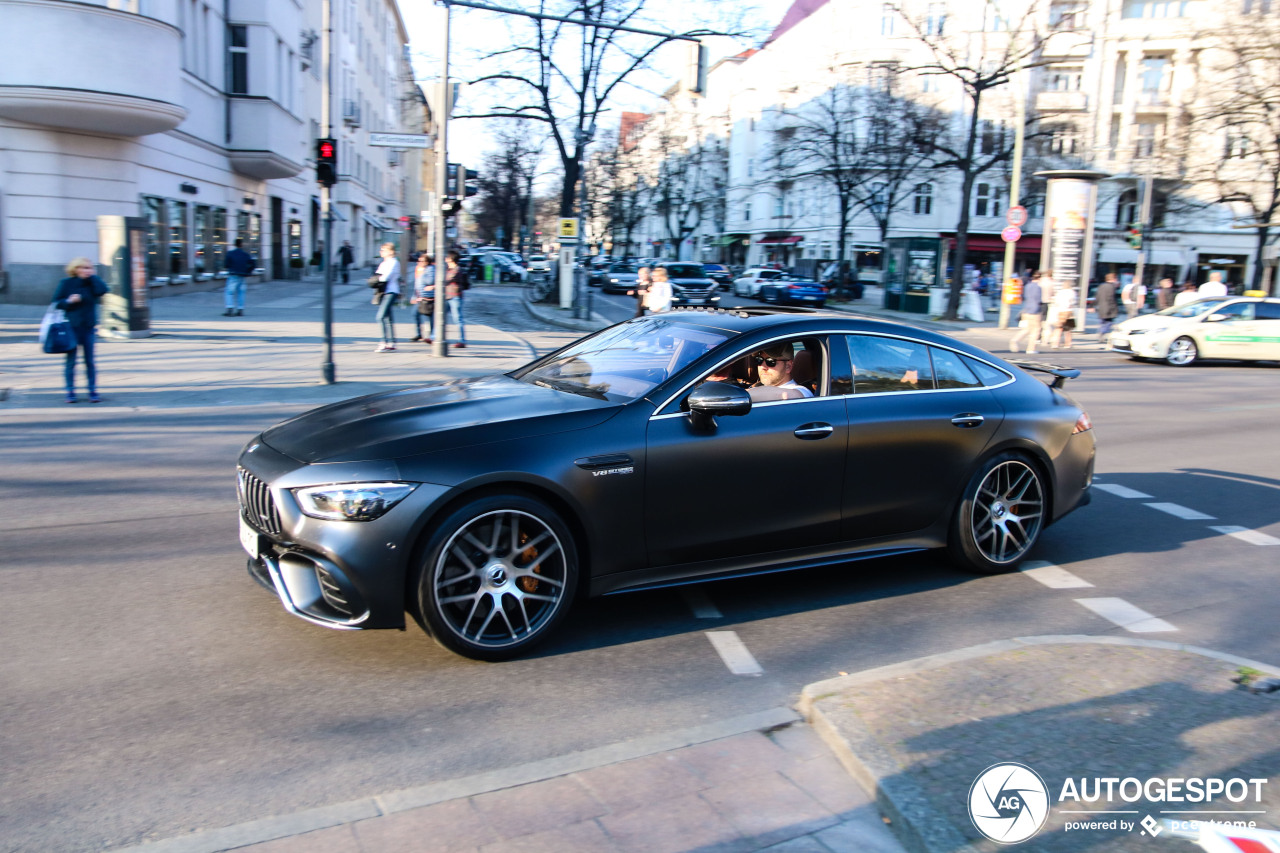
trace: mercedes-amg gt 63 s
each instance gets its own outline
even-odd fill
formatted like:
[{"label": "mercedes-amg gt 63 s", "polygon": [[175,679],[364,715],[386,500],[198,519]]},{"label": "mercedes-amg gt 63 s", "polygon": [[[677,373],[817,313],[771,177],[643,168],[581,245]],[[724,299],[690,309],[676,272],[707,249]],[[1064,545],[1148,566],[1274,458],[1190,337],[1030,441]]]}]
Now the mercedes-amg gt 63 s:
[{"label": "mercedes-amg gt 63 s", "polygon": [[287,612],[319,625],[344,629],[404,628],[406,611],[440,644],[464,656],[494,661],[520,655],[564,623],[574,603],[596,595],[942,548],[963,568],[984,574],[1012,570],[1032,551],[1046,526],[1088,502],[1096,450],[1089,417],[1061,388],[1078,370],[1008,361],[946,336],[896,324],[804,309],[676,310],[636,319],[599,331],[507,374],[439,382],[327,405],[270,428],[248,442],[239,459],[240,537],[252,576],[276,593]]}]

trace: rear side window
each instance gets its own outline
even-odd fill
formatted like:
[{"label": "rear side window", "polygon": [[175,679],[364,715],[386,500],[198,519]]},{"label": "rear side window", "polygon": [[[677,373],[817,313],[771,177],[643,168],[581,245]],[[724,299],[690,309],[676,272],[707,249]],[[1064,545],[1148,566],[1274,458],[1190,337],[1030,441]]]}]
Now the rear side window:
[{"label": "rear side window", "polygon": [[981,387],[982,383],[964,361],[960,355],[952,351],[931,347],[930,352],[932,357],[936,387],[940,389]]},{"label": "rear side window", "polygon": [[1262,302],[1256,304],[1256,319],[1263,320],[1263,319],[1272,320],[1280,319],[1280,303],[1274,303]]},{"label": "rear side window", "polygon": [[984,362],[966,356],[962,356],[963,361],[974,373],[985,387],[997,386],[1009,381],[1010,376],[1004,372]]},{"label": "rear side window", "polygon": [[860,394],[928,390],[934,388],[932,368],[927,345],[902,339],[867,335],[850,335],[848,339],[854,375],[854,394]]}]

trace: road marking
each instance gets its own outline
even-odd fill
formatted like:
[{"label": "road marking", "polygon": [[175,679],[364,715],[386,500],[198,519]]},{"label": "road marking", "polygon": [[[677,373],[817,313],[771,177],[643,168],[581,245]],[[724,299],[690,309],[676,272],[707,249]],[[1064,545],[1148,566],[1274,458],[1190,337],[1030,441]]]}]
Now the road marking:
[{"label": "road marking", "polygon": [[724,663],[733,674],[740,675],[759,676],[763,674],[762,669],[734,631],[708,631],[706,635]]},{"label": "road marking", "polygon": [[1080,578],[1056,565],[1045,561],[1029,561],[1022,564],[1020,571],[1049,588],[1060,589],[1093,587],[1093,584]]},{"label": "road marking", "polygon": [[1177,517],[1184,520],[1212,520],[1216,517],[1173,503],[1161,503],[1157,502],[1144,504],[1147,506]]},{"label": "road marking", "polygon": [[1178,629],[1170,623],[1156,617],[1120,598],[1075,599],[1075,601],[1100,616],[1131,632],[1139,633],[1177,631]]},{"label": "road marking", "polygon": [[690,587],[683,587],[680,592],[683,598],[697,618],[706,619],[718,619],[723,618],[721,612],[701,589]]},{"label": "road marking", "polygon": [[1280,539],[1258,531],[1238,526],[1210,526],[1214,531],[1240,539],[1251,544],[1263,546],[1280,545]]},{"label": "road marking", "polygon": [[1115,484],[1099,483],[1095,481],[1092,487],[1122,498],[1128,498],[1151,499],[1152,496],[1130,488]]}]

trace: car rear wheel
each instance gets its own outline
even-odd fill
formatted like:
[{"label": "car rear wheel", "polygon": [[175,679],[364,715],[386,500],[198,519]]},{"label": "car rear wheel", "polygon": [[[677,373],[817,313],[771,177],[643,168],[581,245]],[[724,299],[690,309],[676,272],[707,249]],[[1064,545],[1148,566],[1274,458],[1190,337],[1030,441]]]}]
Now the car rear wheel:
[{"label": "car rear wheel", "polygon": [[1166,358],[1167,363],[1176,366],[1190,366],[1198,360],[1198,349],[1193,339],[1186,336],[1182,336],[1173,341],[1170,345]]},{"label": "car rear wheel", "polygon": [[1012,570],[1033,548],[1043,528],[1047,504],[1043,477],[1032,463],[1018,454],[1004,453],[991,458],[970,480],[953,517],[948,545],[952,559],[966,569],[985,574],[993,574]]},{"label": "car rear wheel", "polygon": [[499,661],[520,655],[549,635],[567,616],[577,587],[578,571],[576,547],[568,527],[558,513],[540,501],[523,495],[496,495],[475,499],[455,510],[436,527],[426,545],[416,579],[416,613],[437,642],[456,653],[478,660]]}]

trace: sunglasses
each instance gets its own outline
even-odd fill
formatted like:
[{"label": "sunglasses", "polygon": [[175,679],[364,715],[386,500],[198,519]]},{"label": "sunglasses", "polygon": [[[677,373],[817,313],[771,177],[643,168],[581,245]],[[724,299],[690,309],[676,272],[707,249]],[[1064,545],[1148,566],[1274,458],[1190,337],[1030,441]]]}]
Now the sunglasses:
[{"label": "sunglasses", "polygon": [[756,366],[766,366],[770,368],[776,368],[780,362],[788,362],[793,360],[791,359],[786,359],[758,356],[753,356],[752,360]]}]

